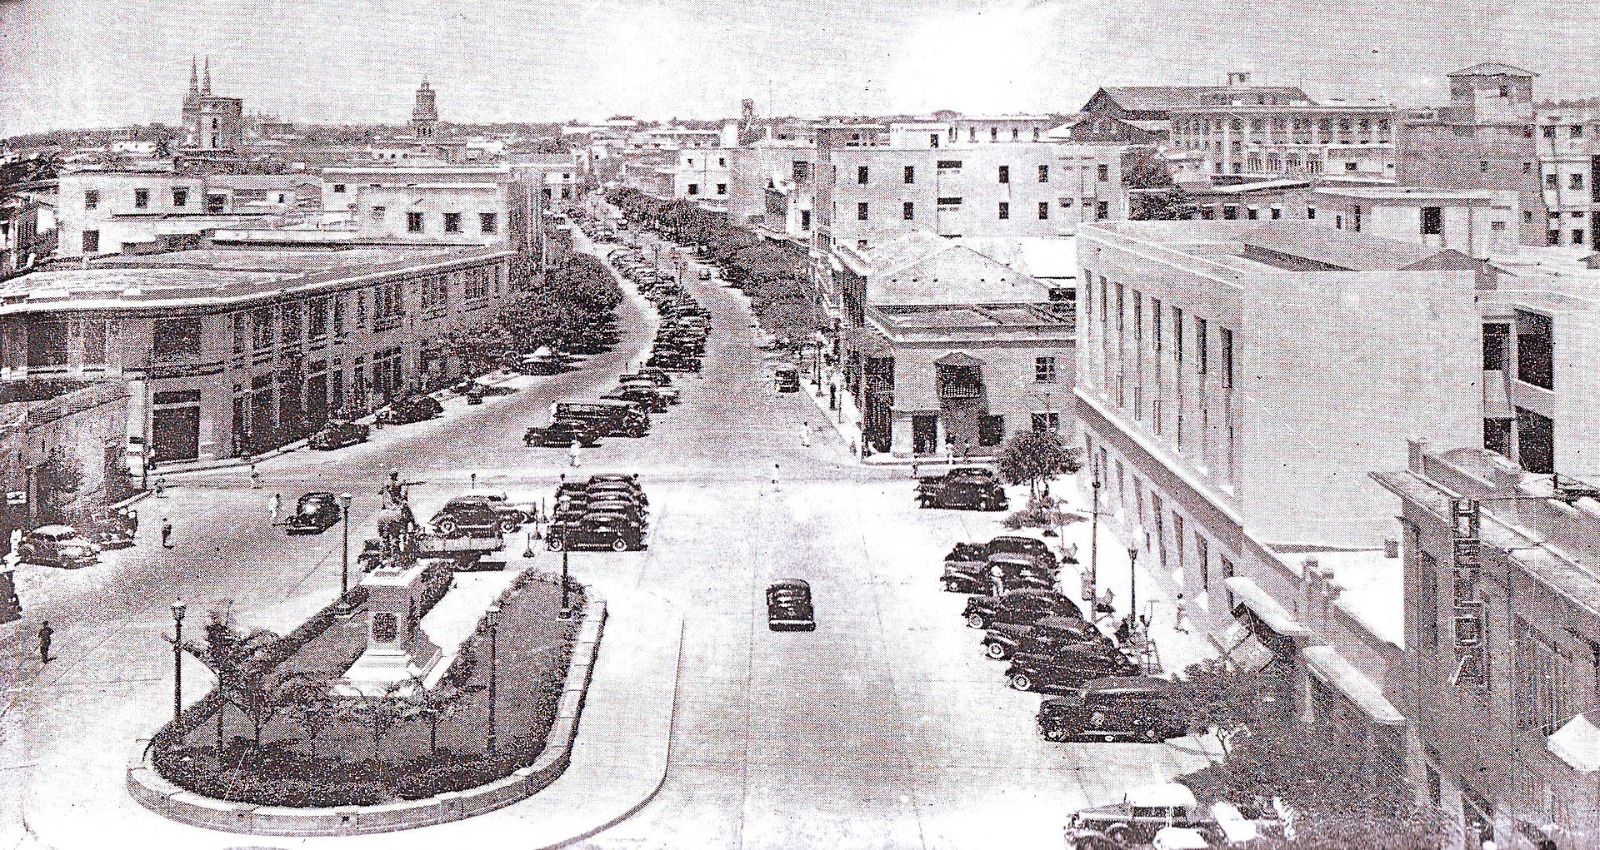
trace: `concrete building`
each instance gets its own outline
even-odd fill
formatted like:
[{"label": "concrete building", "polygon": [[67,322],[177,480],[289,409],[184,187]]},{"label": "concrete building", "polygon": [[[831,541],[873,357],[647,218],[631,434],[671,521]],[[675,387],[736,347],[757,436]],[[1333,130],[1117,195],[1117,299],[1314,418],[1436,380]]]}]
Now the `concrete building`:
[{"label": "concrete building", "polygon": [[162,168],[147,170],[90,170],[62,173],[58,179],[57,214],[58,222],[57,257],[72,258],[136,251],[160,250],[163,240],[194,237],[211,228],[280,225],[302,220],[301,204],[310,205],[316,193],[304,175],[236,175],[197,173]]},{"label": "concrete building", "polygon": [[[356,241],[290,247],[235,240],[230,245],[103,260],[85,269],[33,273],[0,286],[0,381],[34,377],[103,378],[126,382],[132,401],[126,429],[130,447],[166,460],[219,458],[263,450],[302,436],[337,411],[363,412],[409,386],[438,387],[460,369],[443,342],[448,333],[487,324],[507,297],[511,251],[501,247],[363,245]],[[275,231],[274,240],[317,231]]]},{"label": "concrete building", "polygon": [[1226,86],[1121,86],[1100,88],[1086,103],[1079,113],[1088,120],[1105,119],[1148,134],[1153,142],[1165,141],[1172,132],[1172,110],[1189,107],[1274,106],[1312,105],[1310,98],[1297,87],[1250,85],[1248,72],[1230,72]]},{"label": "concrete building", "polygon": [[1530,842],[1549,836],[1561,850],[1595,847],[1600,838],[1600,733],[1600,518],[1596,487],[1569,480],[1553,488],[1549,478],[1527,474],[1497,454],[1471,447],[1439,452],[1420,441],[1410,443],[1408,463],[1397,472],[1374,473],[1376,481],[1400,499],[1404,572],[1405,673],[1391,693],[1408,716],[1408,729],[1423,762],[1418,785],[1429,800],[1462,826],[1469,849],[1492,837],[1498,847],[1535,846]]},{"label": "concrete building", "polygon": [[1169,110],[1171,117],[1170,143],[1175,150],[1205,153],[1213,180],[1258,180],[1270,177],[1320,175],[1390,182],[1396,180],[1395,135],[1396,109],[1390,104],[1353,104],[1330,102],[1321,104],[1258,105],[1237,103],[1176,107]]},{"label": "concrete building", "polygon": [[0,279],[27,268],[33,263],[44,258],[37,256],[39,248],[39,215],[40,205],[37,200],[26,196],[14,196],[0,200]]},{"label": "concrete building", "polygon": [[1396,180],[1399,184],[1455,190],[1516,191],[1521,219],[1517,224],[1519,244],[1540,245],[1549,243],[1551,229],[1540,173],[1536,143],[1532,72],[1497,63],[1485,63],[1448,74],[1451,96],[1450,105],[1403,117],[1398,131]]},{"label": "concrete building", "polygon": [[207,57],[202,83],[192,62],[190,87],[183,101],[181,121],[184,131],[183,149],[202,155],[220,152],[236,152],[243,146],[243,99],[212,95],[209,62]]},{"label": "concrete building", "polygon": [[1546,211],[1544,245],[1595,246],[1595,235],[1600,227],[1600,142],[1600,99],[1591,98],[1577,101],[1541,102],[1535,108],[1537,135],[1534,141],[1539,164],[1540,189]]},{"label": "concrete building", "polygon": [[1311,190],[1304,213],[1316,225],[1413,243],[1431,250],[1452,249],[1476,259],[1515,252],[1518,215],[1516,192],[1483,190],[1444,190],[1410,187],[1325,186]]},{"label": "concrete building", "polygon": [[731,220],[738,224],[757,224],[788,235],[809,237],[811,203],[814,190],[812,182],[816,159],[815,145],[796,139],[790,141],[762,136],[731,151],[729,212]]},{"label": "concrete building", "polygon": [[499,164],[437,165],[366,165],[323,169],[321,176],[321,197],[324,216],[329,224],[339,223],[363,235],[405,241],[435,242],[440,240],[499,244],[522,250],[534,250],[543,207],[538,182],[545,172],[537,168]]},{"label": "concrete building", "polygon": [[0,551],[9,551],[11,530],[15,528],[27,529],[38,526],[43,485],[37,470],[55,453],[63,454],[82,477],[66,508],[70,511],[122,497],[116,477],[125,474],[125,433],[130,399],[125,385],[117,381],[100,381],[83,384],[68,381],[53,385],[37,383],[0,386],[0,488],[25,495],[23,504],[0,508]]}]

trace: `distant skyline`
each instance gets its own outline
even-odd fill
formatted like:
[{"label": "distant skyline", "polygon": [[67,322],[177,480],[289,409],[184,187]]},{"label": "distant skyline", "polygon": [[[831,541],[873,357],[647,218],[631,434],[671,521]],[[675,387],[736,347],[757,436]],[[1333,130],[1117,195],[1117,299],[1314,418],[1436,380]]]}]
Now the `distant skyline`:
[{"label": "distant skyline", "polygon": [[438,90],[441,118],[456,122],[588,120],[618,113],[653,119],[734,117],[742,97],[754,98],[761,115],[926,113],[942,107],[968,113],[1073,112],[1101,85],[1222,83],[1228,70],[1250,70],[1256,84],[1302,85],[1314,98],[1388,98],[1405,107],[1446,102],[1445,73],[1483,61],[1503,61],[1539,73],[1535,92],[1542,99],[1600,96],[1600,16],[1589,3],[1565,0],[1143,0],[1116,7],[1089,0],[475,0],[0,0],[0,137],[56,129],[178,122],[192,55],[211,57],[215,93],[244,98],[246,110],[315,123],[404,123],[416,88],[425,75]]}]

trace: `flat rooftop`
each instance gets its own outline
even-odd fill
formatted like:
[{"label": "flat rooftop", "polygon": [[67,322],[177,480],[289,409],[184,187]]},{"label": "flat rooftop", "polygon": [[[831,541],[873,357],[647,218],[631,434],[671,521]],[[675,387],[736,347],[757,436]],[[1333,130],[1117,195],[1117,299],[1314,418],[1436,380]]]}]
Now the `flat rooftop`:
[{"label": "flat rooftop", "polygon": [[1201,221],[1121,222],[1099,222],[1083,231],[1092,239],[1096,230],[1109,231],[1129,240],[1159,246],[1238,271],[1257,271],[1267,268],[1291,271],[1384,271],[1409,270],[1449,252],[1410,243],[1303,222],[1279,222]]},{"label": "flat rooftop", "polygon": [[1313,189],[1313,194],[1355,198],[1380,201],[1385,200],[1422,201],[1428,200],[1494,202],[1496,193],[1489,190],[1457,190],[1402,186],[1326,186]]},{"label": "flat rooftop", "polygon": [[1065,307],[1045,304],[1006,304],[966,305],[949,305],[903,306],[886,306],[874,308],[885,324],[896,331],[974,329],[1016,329],[1043,328],[1055,331],[1070,330],[1075,327],[1075,318]]},{"label": "flat rooftop", "polygon": [[96,262],[90,268],[35,272],[0,283],[0,314],[75,309],[108,309],[192,305],[224,305],[411,266],[420,266],[494,255],[494,249],[474,248],[364,246],[338,249],[318,248],[228,249],[206,248],[131,257],[113,257]]}]

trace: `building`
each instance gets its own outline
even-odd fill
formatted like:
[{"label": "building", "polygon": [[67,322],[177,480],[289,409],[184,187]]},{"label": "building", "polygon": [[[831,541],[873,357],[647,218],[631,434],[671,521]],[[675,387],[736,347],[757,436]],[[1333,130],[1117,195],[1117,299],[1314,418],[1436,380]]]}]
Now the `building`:
[{"label": "building", "polygon": [[192,154],[230,153],[240,150],[243,144],[243,99],[212,95],[209,62],[206,58],[203,82],[197,75],[197,71],[192,62],[190,87],[184,99],[181,118],[184,131],[183,149]]},{"label": "building", "polygon": [[1535,107],[1537,136],[1534,140],[1539,163],[1540,190],[1546,211],[1544,239],[1541,244],[1553,245],[1592,246],[1597,245],[1594,234],[1600,231],[1600,148],[1600,98],[1575,101],[1542,102]]},{"label": "building", "polygon": [[[1135,130],[1147,134],[1151,142],[1165,141],[1171,131],[1172,110],[1188,107],[1277,106],[1311,105],[1312,101],[1297,87],[1249,85],[1249,72],[1230,72],[1227,86],[1125,86],[1100,88],[1078,113],[1093,126],[1096,119],[1103,120],[1099,131],[1124,132]],[[1118,124],[1127,126],[1127,130],[1114,130]]]},{"label": "building", "polygon": [[1448,74],[1452,102],[1447,106],[1402,117],[1397,133],[1397,184],[1455,190],[1516,191],[1521,219],[1517,225],[1520,245],[1548,245],[1551,230],[1561,231],[1565,224],[1552,228],[1541,180],[1535,126],[1532,72],[1499,63],[1484,63]]},{"label": "building", "polygon": [[963,245],[923,231],[906,234],[867,251],[839,248],[836,289],[842,293],[842,366],[834,392],[846,392],[861,412],[864,440],[871,450],[905,457],[928,456],[947,451],[989,456],[1011,432],[1028,428],[1059,430],[1071,389],[1075,334],[1070,312],[1049,300],[1047,286]]},{"label": "building", "polygon": [[164,167],[145,170],[89,170],[61,173],[58,182],[57,208],[58,228],[56,258],[73,258],[160,249],[164,240],[192,238],[207,230],[221,227],[270,226],[302,220],[302,203],[311,207],[316,191],[304,175],[235,175],[175,171]]},{"label": "building", "polygon": [[731,150],[729,215],[731,220],[742,225],[759,223],[770,230],[795,237],[810,238],[810,215],[814,191],[812,183],[816,159],[816,146],[797,139],[784,140],[765,135]]},{"label": "building", "polygon": [[316,231],[269,231],[267,245],[222,233],[211,247],[101,260],[84,269],[32,273],[0,284],[0,381],[33,378],[109,379],[125,382],[132,399],[126,428],[131,450],[166,460],[207,459],[259,452],[303,436],[336,412],[362,413],[410,387],[436,388],[456,376],[460,366],[446,342],[450,333],[487,324],[509,295],[510,250],[503,248],[318,242],[304,247],[281,244],[295,234],[317,235]]},{"label": "building", "polygon": [[37,200],[26,196],[12,196],[0,200],[0,279],[28,268],[41,257],[36,256],[39,246],[39,213],[40,205]]},{"label": "building", "polygon": [[1440,452],[1413,441],[1404,471],[1374,473],[1376,481],[1400,499],[1404,564],[1406,674],[1394,692],[1424,762],[1421,786],[1431,802],[1462,824],[1472,849],[1491,836],[1499,847],[1533,846],[1522,842],[1551,836],[1559,848],[1591,848],[1600,840],[1600,737],[1594,733],[1600,705],[1600,505],[1594,485],[1527,474],[1495,453],[1470,447]]},{"label": "building", "polygon": [[1311,190],[1304,209],[1306,218],[1318,225],[1412,243],[1434,250],[1451,249],[1476,259],[1515,252],[1518,215],[1517,194],[1511,191],[1471,190],[1444,190],[1413,187],[1325,186]]},{"label": "building", "polygon": [[370,165],[325,168],[322,172],[320,190],[323,216],[328,223],[340,222],[364,236],[407,241],[435,242],[441,240],[503,245],[522,250],[535,250],[542,197],[531,182],[543,176],[539,169],[501,164]]},{"label": "building", "polygon": [[9,551],[11,530],[18,528],[27,529],[40,525],[41,491],[51,485],[38,474],[52,455],[60,454],[80,476],[66,509],[71,511],[123,497],[129,483],[116,480],[127,472],[124,455],[129,396],[125,384],[115,381],[80,382],[64,381],[0,385],[0,488],[23,495],[22,504],[8,504],[0,513],[0,551]]},{"label": "building", "polygon": [[1395,136],[1396,109],[1390,104],[1300,103],[1274,105],[1232,102],[1171,108],[1170,143],[1175,150],[1203,153],[1208,159],[1213,181],[1258,180],[1274,177],[1317,175],[1391,182],[1396,179]]}]

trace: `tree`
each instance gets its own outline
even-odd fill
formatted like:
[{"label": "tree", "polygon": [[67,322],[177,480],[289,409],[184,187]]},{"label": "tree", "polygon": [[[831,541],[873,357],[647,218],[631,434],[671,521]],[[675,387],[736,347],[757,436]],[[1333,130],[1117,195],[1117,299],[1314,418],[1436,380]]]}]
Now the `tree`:
[{"label": "tree", "polygon": [[1172,187],[1174,183],[1165,160],[1153,147],[1133,147],[1128,150],[1122,162],[1122,180],[1124,187],[1131,189],[1152,189]]},{"label": "tree", "polygon": [[275,693],[275,700],[283,707],[279,710],[293,717],[306,730],[308,743],[314,756],[316,752],[315,744],[318,737],[333,726],[338,719],[336,714],[337,700],[333,692],[338,680],[324,672],[312,671],[291,674],[279,683]]},{"label": "tree", "polygon": [[1129,220],[1169,220],[1190,219],[1194,217],[1197,206],[1192,195],[1179,188],[1174,187],[1165,189],[1129,193],[1130,205]]},{"label": "tree", "polygon": [[[273,671],[282,652],[281,638],[269,630],[257,629],[246,632],[237,626],[230,599],[211,609],[202,641],[185,641],[183,649],[209,668],[217,678],[219,692],[225,703],[234,705],[252,722],[254,746],[260,747],[263,726],[286,705],[278,693],[284,678],[275,675]],[[219,753],[222,745],[220,735],[222,707],[218,707]]]},{"label": "tree", "polygon": [[1036,494],[1040,484],[1060,474],[1076,472],[1079,467],[1076,451],[1067,447],[1059,435],[1053,432],[1027,430],[1014,433],[1001,448],[998,460],[998,470],[1002,478],[1012,484],[1028,483],[1031,494]]},{"label": "tree", "polygon": [[37,515],[40,524],[63,523],[68,519],[69,507],[75,500],[83,481],[82,468],[75,455],[65,447],[58,446],[50,449],[45,458],[35,469],[36,497],[38,501]]},{"label": "tree", "polygon": [[409,679],[388,684],[379,694],[360,694],[340,697],[336,703],[335,714],[342,719],[358,722],[366,726],[371,734],[373,744],[372,759],[381,763],[381,744],[384,737],[396,726],[416,715],[414,708],[406,698],[412,683]]}]

